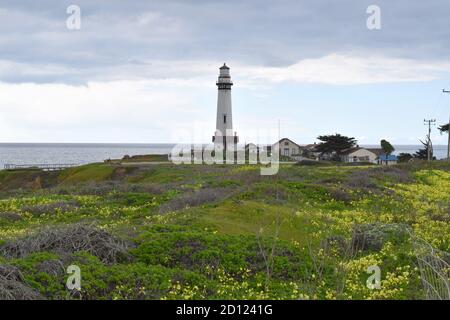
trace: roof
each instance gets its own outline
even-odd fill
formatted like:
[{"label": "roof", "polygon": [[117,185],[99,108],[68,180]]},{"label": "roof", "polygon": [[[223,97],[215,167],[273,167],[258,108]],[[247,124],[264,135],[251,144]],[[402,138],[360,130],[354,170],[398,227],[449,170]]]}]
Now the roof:
[{"label": "roof", "polygon": [[384,153],[383,149],[379,148],[365,148],[365,149],[370,151],[378,156],[383,155],[381,154],[385,154]]},{"label": "roof", "polygon": [[318,145],[315,143],[312,144],[308,144],[303,146],[303,147],[308,148],[314,147]]},{"label": "roof", "polygon": [[226,66],[225,62],[224,64],[221,68],[220,66],[220,69],[231,69],[227,66]]},{"label": "roof", "polygon": [[302,147],[298,144],[292,141],[291,139],[287,138],[283,138],[281,139],[272,145],[275,145],[281,143],[283,140],[287,140],[294,144],[300,148]]},{"label": "roof", "polygon": [[398,159],[396,155],[387,155],[383,154],[379,156],[379,160],[382,161],[397,161]]},{"label": "roof", "polygon": [[308,144],[301,147],[302,149],[311,150],[309,151],[314,151],[318,145],[319,144],[314,143],[312,144]]},{"label": "roof", "polygon": [[379,156],[379,154],[378,152],[382,149],[372,149],[360,147],[354,147],[342,151],[341,154],[342,155],[348,155],[360,150],[365,150],[370,152],[378,156]]},{"label": "roof", "polygon": [[341,152],[341,155],[347,155],[357,151],[361,149],[362,149],[364,148],[356,147],[351,147],[353,148],[346,149]]}]

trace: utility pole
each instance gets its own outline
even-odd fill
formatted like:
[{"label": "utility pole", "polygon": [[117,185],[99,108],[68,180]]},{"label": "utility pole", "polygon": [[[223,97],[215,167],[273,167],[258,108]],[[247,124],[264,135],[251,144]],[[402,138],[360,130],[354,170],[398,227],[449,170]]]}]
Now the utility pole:
[{"label": "utility pole", "polygon": [[[448,132],[448,142],[447,157],[447,161],[450,161],[450,117],[449,115]],[[448,90],[443,89],[443,93],[450,93],[450,91]]]},{"label": "utility pole", "polygon": [[432,160],[431,153],[432,149],[431,138],[431,126],[434,125],[435,125],[436,121],[437,120],[433,119],[428,120],[424,119],[424,125],[428,125],[428,129],[427,144],[427,155],[428,161],[430,161]]}]

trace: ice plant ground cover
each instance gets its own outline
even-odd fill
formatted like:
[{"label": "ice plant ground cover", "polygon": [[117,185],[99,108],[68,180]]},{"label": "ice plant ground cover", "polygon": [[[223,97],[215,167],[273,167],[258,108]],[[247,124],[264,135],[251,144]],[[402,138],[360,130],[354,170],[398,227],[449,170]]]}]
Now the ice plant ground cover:
[{"label": "ice plant ground cover", "polygon": [[[261,176],[258,166],[213,165],[181,165],[163,164],[144,166],[137,164],[94,164],[58,172],[24,171],[0,171],[0,298],[9,299],[265,299],[426,299],[411,235],[425,241],[439,251],[450,252],[450,165],[443,162],[430,163],[416,163],[389,167],[328,165],[283,165],[277,176]],[[68,291],[66,287],[68,265],[79,265],[82,279],[80,292]],[[378,266],[382,272],[379,290],[367,287],[369,266]]]}]

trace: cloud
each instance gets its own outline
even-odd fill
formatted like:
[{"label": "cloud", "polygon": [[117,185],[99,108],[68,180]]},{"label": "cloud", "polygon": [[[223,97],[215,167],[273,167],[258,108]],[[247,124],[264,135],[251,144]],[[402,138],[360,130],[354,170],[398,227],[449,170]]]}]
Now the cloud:
[{"label": "cloud", "polygon": [[[305,59],[288,66],[270,67],[259,65],[251,65],[239,63],[231,64],[233,76],[237,79],[242,87],[251,88],[256,88],[285,82],[290,83],[308,83],[332,85],[347,85],[388,83],[422,81],[430,81],[443,77],[450,72],[450,61],[429,61],[393,58],[373,55],[358,56],[333,53],[327,56],[311,59]],[[87,80],[98,82],[137,80],[164,81],[168,84],[182,84],[186,86],[207,86],[214,82],[220,62],[208,61],[155,61],[151,62],[131,60],[124,64],[102,67],[95,67],[84,70],[72,68],[64,65],[39,65],[0,60],[0,77],[5,82],[34,82],[38,83],[57,82],[65,82],[64,79],[71,78],[69,83],[82,84]]]},{"label": "cloud", "polygon": [[[85,86],[78,86],[62,84],[0,84],[0,123],[9,124],[0,126],[0,135],[3,141],[69,141],[73,142],[86,141],[95,141],[116,142],[133,140],[138,141],[165,141],[177,129],[190,127],[195,119],[201,121],[213,117],[214,109],[209,107],[212,103],[199,103],[197,98],[200,93],[183,84],[164,81],[116,81],[112,82],[93,82]],[[209,131],[213,132],[213,121]]]},{"label": "cloud", "polygon": [[[371,118],[384,112],[415,124],[418,118],[420,126],[412,134],[403,120],[393,123],[386,134],[399,137],[421,135],[423,110],[432,96],[447,84],[449,76],[450,30],[448,26],[449,1],[378,0],[377,5],[381,6],[382,30],[370,32],[366,27],[366,8],[374,2],[370,0],[313,1],[223,0],[136,0],[132,1],[76,0],[82,11],[82,28],[78,32],[66,29],[67,7],[73,1],[33,0],[3,0],[0,5],[0,141],[137,141],[155,142],[168,141],[174,128],[189,128],[194,122],[204,129],[207,139],[214,129],[217,67],[225,61],[230,65],[236,90],[236,123],[246,127],[245,110],[251,110],[253,119],[247,127],[271,122],[278,117],[292,119],[285,129],[289,136],[302,125],[308,130],[301,132],[311,140],[323,131],[344,129],[354,136],[367,136],[369,140],[378,141],[379,124],[384,118],[366,125],[366,115],[357,112],[362,104]],[[402,83],[403,92],[379,85],[370,90],[352,85]],[[309,125],[307,117],[321,119],[320,124]],[[322,94],[324,88],[334,93],[333,100]]]},{"label": "cloud", "polygon": [[401,82],[420,81],[430,81],[438,78],[450,72],[450,62],[434,62],[416,61],[409,59],[402,59],[379,56],[356,56],[336,54],[332,54],[316,59],[305,59],[287,67],[243,67],[243,71],[239,71],[252,81],[267,81],[272,83],[289,82],[341,85],[369,84]]},{"label": "cloud", "polygon": [[[5,82],[45,82],[86,83],[90,81],[130,79],[134,73],[138,77],[151,77],[154,73],[154,67],[164,60],[169,67],[185,61],[214,62],[228,61],[234,65],[259,66],[269,68],[275,78],[286,78],[283,74],[286,68],[294,69],[298,67],[314,81],[316,68],[310,63],[329,63],[324,67],[333,67],[342,61],[332,59],[334,54],[338,59],[369,56],[373,54],[391,59],[441,63],[447,59],[450,49],[450,31],[446,12],[450,11],[450,3],[445,0],[437,0],[430,3],[402,0],[394,1],[380,0],[377,4],[381,7],[382,19],[382,30],[370,32],[366,27],[367,7],[372,1],[304,1],[288,0],[280,2],[266,1],[159,1],[116,1],[80,0],[76,2],[82,9],[82,28],[78,31],[67,30],[65,25],[67,2],[39,1],[39,6],[32,0],[16,1],[4,0],[0,8],[0,58],[12,64],[21,64],[34,68],[44,69],[46,75],[38,76],[34,72],[15,75],[2,74],[0,79]],[[358,61],[346,59],[343,63],[350,63],[349,68],[356,71]],[[355,73],[359,82],[366,82],[366,74]],[[339,74],[343,68],[336,68],[335,78],[344,76]],[[46,69],[50,67],[68,71],[64,73]],[[400,74],[397,78],[411,78],[411,75]],[[322,74],[329,74],[332,70],[322,70]],[[288,78],[296,78],[288,70]],[[418,16],[428,17],[419,21]]]}]

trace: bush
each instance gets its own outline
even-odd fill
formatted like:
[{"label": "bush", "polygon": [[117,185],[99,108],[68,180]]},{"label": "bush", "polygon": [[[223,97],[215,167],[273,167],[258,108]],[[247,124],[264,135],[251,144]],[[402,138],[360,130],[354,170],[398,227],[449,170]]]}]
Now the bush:
[{"label": "bush", "polygon": [[380,251],[384,243],[388,241],[397,244],[404,242],[408,237],[407,226],[403,224],[392,224],[375,223],[371,224],[361,224],[355,226],[352,239],[352,247],[355,252],[360,250],[365,251]]},{"label": "bush", "polygon": [[[151,265],[161,265],[168,268],[177,268],[200,272],[204,271],[208,267],[220,267],[232,274],[240,273],[244,269],[250,269],[252,273],[265,272],[266,266],[260,248],[260,244],[264,250],[269,251],[272,245],[272,239],[263,239],[259,244],[256,236],[246,235],[235,236],[214,234],[206,231],[193,230],[193,228],[169,226],[154,226],[141,236],[138,247],[130,251],[138,261]],[[310,264],[310,260],[302,255],[287,243],[280,240],[276,246],[274,261],[274,278],[299,278]]]},{"label": "bush", "polygon": [[0,300],[41,300],[46,299],[36,291],[28,286],[24,284],[24,279],[22,274],[18,268],[14,266],[10,265],[0,265]]},{"label": "bush", "polygon": [[22,258],[27,256],[32,253],[44,251],[49,251],[67,254],[82,251],[88,252],[98,257],[105,263],[114,263],[118,261],[126,259],[128,255],[126,243],[112,236],[105,231],[83,224],[74,224],[66,227],[58,228],[48,228],[41,230],[35,234],[21,239],[7,242],[0,246],[0,254],[7,258]]},{"label": "bush", "polygon": [[384,180],[389,180],[394,183],[409,183],[413,181],[410,171],[404,169],[396,166],[380,166],[382,167],[373,168],[369,170],[369,174],[374,177],[381,180],[386,181]]},{"label": "bush", "polygon": [[30,206],[28,205],[21,208],[22,211],[31,213],[34,216],[40,216],[44,214],[48,214],[57,212],[64,213],[76,210],[79,206],[78,202],[71,200],[73,201],[60,201],[47,204],[43,204]]},{"label": "bush", "polygon": [[348,187],[356,189],[363,189],[368,190],[377,191],[380,189],[376,183],[371,179],[371,175],[369,171],[365,170],[359,170],[352,172],[347,179],[346,183],[345,183]]},{"label": "bush", "polygon": [[331,198],[337,201],[341,201],[345,203],[350,203],[353,199],[352,197],[346,190],[342,189],[333,188],[330,190],[329,191]]},{"label": "bush", "polygon": [[[78,265],[83,272],[82,275],[81,299],[89,300],[92,299],[133,299],[137,300],[148,299],[160,299],[168,292],[177,271],[166,268],[162,266],[149,266],[141,263],[106,265],[93,256],[84,253],[78,254],[74,257],[74,264]],[[187,272],[179,270],[180,278],[183,278]]]},{"label": "bush", "polygon": [[22,216],[20,214],[13,212],[0,212],[0,219],[5,219],[3,220],[11,221],[13,222],[18,221],[22,219]]},{"label": "bush", "polygon": [[231,195],[231,188],[204,188],[197,191],[190,191],[183,194],[161,205],[158,212],[163,213],[170,212],[180,210],[186,208],[198,206],[205,204],[210,204],[224,199]]}]

